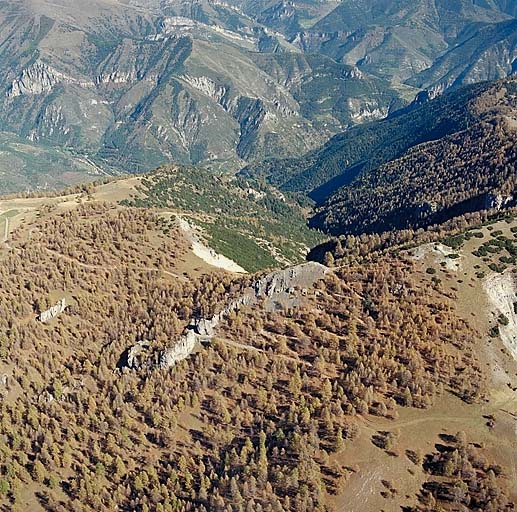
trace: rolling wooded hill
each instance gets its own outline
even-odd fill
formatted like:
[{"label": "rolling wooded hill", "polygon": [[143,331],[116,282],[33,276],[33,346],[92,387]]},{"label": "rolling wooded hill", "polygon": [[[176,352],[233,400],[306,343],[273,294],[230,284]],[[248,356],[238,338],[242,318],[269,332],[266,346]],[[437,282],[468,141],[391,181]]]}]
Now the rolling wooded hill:
[{"label": "rolling wooded hill", "polygon": [[[160,209],[124,207],[118,201],[139,194],[133,179],[86,187],[65,196],[0,199],[7,236],[0,249],[1,312],[0,321],[1,422],[0,506],[10,510],[47,510],[110,511],[117,508],[138,510],[255,511],[369,511],[406,509],[418,512],[458,506],[468,510],[511,511],[516,497],[512,481],[517,462],[513,448],[515,364],[510,354],[515,317],[512,304],[488,303],[479,315],[479,301],[487,301],[498,281],[485,290],[481,246],[498,252],[513,247],[514,217],[474,229],[476,233],[456,245],[457,259],[447,258],[423,242],[410,252],[403,248],[389,254],[374,250],[318,275],[315,282],[300,289],[289,280],[298,274],[297,266],[275,275],[267,293],[286,290],[272,301],[261,300],[225,313],[214,333],[201,334],[194,351],[172,367],[159,365],[161,353],[176,344],[184,331],[219,313],[245,290],[257,290],[262,274],[248,276],[215,270],[194,257],[182,227]],[[46,324],[36,316],[65,297],[67,308]],[[127,368],[127,350],[147,355],[149,364]],[[511,270],[501,287],[513,287]],[[474,307],[468,299],[473,289],[479,294]]]}]

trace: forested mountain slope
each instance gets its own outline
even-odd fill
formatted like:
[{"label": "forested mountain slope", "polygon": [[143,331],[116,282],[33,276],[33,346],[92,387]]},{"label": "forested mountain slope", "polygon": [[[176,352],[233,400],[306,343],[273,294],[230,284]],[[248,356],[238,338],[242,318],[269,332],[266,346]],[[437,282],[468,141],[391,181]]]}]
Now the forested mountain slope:
[{"label": "forested mountain slope", "polygon": [[453,47],[435,61],[431,67],[421,72],[407,82],[413,86],[440,92],[456,88],[465,84],[502,78],[517,72],[517,19],[511,20],[479,27],[468,28],[462,35],[462,42]]},{"label": "forested mountain slope", "polygon": [[466,112],[466,126],[436,140],[414,146],[401,157],[367,171],[333,194],[318,210],[310,223],[334,234],[349,233],[374,232],[423,226],[441,222],[466,212],[492,208],[499,208],[515,201],[515,188],[517,181],[517,81],[510,80],[496,84],[478,96]]},{"label": "forested mountain slope", "polygon": [[[319,511],[346,510],[368,512],[405,509],[421,512],[458,503],[468,510],[512,511],[515,490],[512,480],[516,466],[513,431],[515,367],[497,336],[488,344],[486,334],[493,325],[490,307],[473,317],[453,271],[440,271],[441,282],[425,268],[441,266],[428,254],[369,252],[327,272],[311,287],[287,289],[286,304],[261,302],[229,312],[206,343],[198,343],[194,353],[172,367],[161,369],[158,354],[174,345],[192,321],[213,316],[262,276],[241,276],[190,263],[191,251],[180,225],[165,217],[161,210],[120,207],[112,201],[139,191],[123,180],[62,197],[0,199],[0,210],[11,212],[6,241],[1,243],[0,370],[2,457],[0,464],[0,503],[5,509],[101,511],[120,509],[171,511]],[[135,345],[149,352],[152,365],[139,369],[126,368],[124,355]],[[49,322],[38,322],[37,315],[65,297],[68,307]],[[466,286],[477,283],[465,258]],[[275,281],[272,290],[290,283]],[[295,276],[296,267],[281,276]],[[488,226],[480,236],[490,239]],[[509,221],[504,234],[516,226]]]},{"label": "forested mountain slope", "polygon": [[403,155],[407,150],[419,144],[439,139],[463,130],[487,111],[497,104],[499,86],[488,82],[469,86],[426,102],[428,96],[424,95],[408,108],[396,113],[384,120],[365,124],[336,136],[319,149],[309,153],[301,158],[281,160],[275,159],[247,167],[242,173],[251,176],[262,176],[282,190],[293,192],[303,192],[318,202],[323,201],[341,186],[349,184],[358,176]]},{"label": "forested mountain slope", "polygon": [[224,175],[218,175],[213,172],[197,168],[172,166],[162,168],[138,180],[136,197],[128,197],[123,204],[147,208],[158,208],[180,215],[194,227],[213,249],[236,262],[248,271],[282,267],[302,262],[310,248],[324,239],[321,234],[308,228],[305,222],[310,209],[300,207],[297,202],[285,196],[274,188],[255,181]]}]

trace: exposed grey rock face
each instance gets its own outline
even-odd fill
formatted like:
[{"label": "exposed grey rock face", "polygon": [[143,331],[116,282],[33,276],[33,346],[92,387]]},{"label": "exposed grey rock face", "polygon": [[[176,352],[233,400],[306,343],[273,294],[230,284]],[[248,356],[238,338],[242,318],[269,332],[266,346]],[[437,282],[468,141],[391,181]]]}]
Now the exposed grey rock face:
[{"label": "exposed grey rock face", "polygon": [[221,318],[220,315],[216,315],[210,319],[204,318],[199,319],[194,322],[193,328],[194,332],[200,336],[205,336],[210,337],[214,335],[214,330]]},{"label": "exposed grey rock face", "polygon": [[415,98],[411,106],[418,106],[431,101],[434,99],[443,92],[443,90],[429,89],[430,90],[425,90],[419,93]]},{"label": "exposed grey rock face", "polygon": [[161,354],[159,368],[169,368],[190,355],[198,343],[208,341],[214,336],[215,330],[219,323],[230,313],[238,310],[245,306],[253,305],[266,298],[266,308],[273,309],[280,303],[287,304],[292,307],[299,304],[299,295],[301,290],[311,287],[325,276],[329,269],[323,265],[315,262],[311,262],[297,266],[270,273],[245,290],[243,294],[229,303],[221,312],[211,318],[194,319],[184,335],[180,339],[178,343]]},{"label": "exposed grey rock face", "polygon": [[499,330],[502,341],[515,360],[517,360],[517,316],[514,305],[517,291],[517,287],[512,273],[508,272],[502,274],[491,274],[483,283],[483,287],[489,299],[491,307],[499,314],[504,315],[508,320],[507,325],[500,325]]},{"label": "exposed grey rock face", "polygon": [[126,363],[129,368],[136,368],[140,367],[140,360],[143,355],[145,359],[145,351],[150,346],[150,342],[146,340],[142,340],[136,344],[127,351],[127,361]]},{"label": "exposed grey rock face", "polygon": [[494,194],[490,193],[485,195],[484,202],[484,209],[493,209],[500,210],[510,205],[514,200],[513,196],[504,196],[501,194]]},{"label": "exposed grey rock face", "polygon": [[201,337],[192,330],[188,330],[173,347],[168,349],[161,354],[159,363],[159,367],[163,369],[171,367],[190,356],[194,350],[198,341],[201,341]]},{"label": "exposed grey rock face", "polygon": [[[256,281],[253,285],[244,290],[243,294],[232,301],[217,314],[210,318],[196,318],[192,320],[182,336],[175,344],[161,353],[159,357],[158,367],[162,369],[170,368],[191,355],[197,346],[210,340],[215,335],[215,330],[221,321],[230,313],[238,310],[245,306],[253,305],[264,299],[266,308],[273,309],[282,304],[292,307],[299,305],[301,294],[325,276],[330,269],[316,262],[311,262],[279,271],[273,272]],[[127,351],[127,367],[133,369],[150,368],[154,366],[147,353],[149,342],[140,342]]]},{"label": "exposed grey rock face", "polygon": [[271,273],[256,282],[253,287],[254,295],[247,294],[251,300],[256,300],[262,298],[267,298],[269,303],[276,301],[279,302],[296,294],[296,289],[306,289],[312,287],[314,283],[322,279],[328,271],[328,268],[316,262],[311,262]]},{"label": "exposed grey rock face", "polygon": [[19,76],[12,83],[6,94],[8,98],[14,98],[22,95],[41,94],[51,92],[53,87],[62,82],[72,82],[74,80],[44,63],[40,61],[36,61],[33,65],[23,70]]},{"label": "exposed grey rock face", "polygon": [[271,273],[255,282],[251,287],[247,288],[241,296],[233,300],[219,313],[211,318],[195,319],[188,328],[186,332],[175,346],[163,352],[160,358],[160,368],[168,368],[188,357],[194,349],[198,341],[207,341],[214,336],[215,330],[221,321],[230,313],[238,310],[245,306],[254,305],[262,299],[266,299],[266,308],[273,309],[279,302],[295,306],[299,304],[299,290],[311,287],[318,281],[323,278],[329,269],[319,263],[311,262],[305,264]]},{"label": "exposed grey rock face", "polygon": [[43,312],[38,316],[38,320],[43,323],[45,323],[60,315],[66,310],[67,306],[65,298],[62,298],[56,305],[49,309]]}]

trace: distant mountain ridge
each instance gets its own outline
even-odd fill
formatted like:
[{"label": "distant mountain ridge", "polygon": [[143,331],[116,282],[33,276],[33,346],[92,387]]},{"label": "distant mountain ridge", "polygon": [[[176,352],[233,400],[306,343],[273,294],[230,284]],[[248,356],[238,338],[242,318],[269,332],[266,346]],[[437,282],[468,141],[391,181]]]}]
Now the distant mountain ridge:
[{"label": "distant mountain ridge", "polygon": [[[409,80],[417,74],[433,65],[437,58],[461,43],[466,30],[480,30],[485,26],[509,20],[512,16],[507,12],[509,6],[459,0],[454,2],[440,1],[412,1],[408,0],[388,1],[363,0],[358,2],[344,1],[330,14],[309,30],[298,35],[297,42],[304,50],[320,51],[342,62],[352,65],[356,65],[364,72],[403,82]],[[502,76],[487,76],[489,80]]]},{"label": "distant mountain ridge", "polygon": [[502,22],[468,29],[462,35],[459,43],[435,61],[431,67],[423,71],[407,82],[413,86],[440,92],[458,87],[464,84],[506,77],[517,72],[517,19],[513,19]]},{"label": "distant mountain ridge", "polygon": [[349,184],[359,175],[401,156],[409,149],[418,144],[438,139],[465,128],[473,115],[469,105],[476,101],[478,97],[492,87],[492,83],[483,83],[465,87],[453,93],[441,96],[432,101],[421,104],[415,103],[383,120],[364,124],[334,137],[322,147],[309,153],[298,159],[276,159],[250,166],[241,172],[245,175],[260,175],[282,190],[290,192],[300,192],[306,194],[319,204],[324,201],[339,187]]},{"label": "distant mountain ridge", "polygon": [[[86,178],[97,173],[144,172],[169,162],[202,165],[222,170],[234,170],[265,159],[296,157],[321,146],[333,136],[365,122],[383,118],[412,101],[424,89],[440,92],[476,81],[497,79],[515,72],[515,1],[482,1],[359,1],[207,0],[94,0],[86,4],[77,0],[63,0],[58,4],[45,0],[7,0],[0,5],[0,63],[5,71],[0,80],[0,129],[38,148],[49,171],[32,173],[28,156],[21,158],[9,146],[0,165],[9,190],[61,185],[67,164]],[[66,153],[66,158],[55,159],[55,151]]]}]

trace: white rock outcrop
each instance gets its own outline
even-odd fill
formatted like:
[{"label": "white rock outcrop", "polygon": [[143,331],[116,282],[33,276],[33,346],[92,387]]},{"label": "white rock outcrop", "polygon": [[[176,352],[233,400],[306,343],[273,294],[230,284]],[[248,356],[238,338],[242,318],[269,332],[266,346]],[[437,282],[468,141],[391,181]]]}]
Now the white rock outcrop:
[{"label": "white rock outcrop", "polygon": [[197,344],[201,337],[193,330],[188,330],[173,347],[166,350],[160,355],[159,368],[169,368],[174,366],[179,362],[189,357],[193,352]]},{"label": "white rock outcrop", "polygon": [[300,296],[329,272],[328,268],[316,262],[311,262],[271,273],[258,280],[249,287],[238,297],[229,302],[219,313],[209,318],[193,318],[182,336],[170,347],[160,353],[157,366],[149,348],[151,343],[147,341],[140,341],[128,350],[122,367],[134,369],[150,369],[156,366],[161,369],[171,368],[181,361],[189,357],[199,345],[211,341],[219,324],[230,312],[238,310],[245,306],[257,304],[261,300],[265,300],[265,307],[272,310],[280,305],[295,307],[300,304]]},{"label": "white rock outcrop", "polygon": [[199,343],[209,341],[214,335],[215,330],[218,325],[230,312],[238,310],[245,306],[255,304],[266,298],[266,308],[273,309],[279,304],[286,304],[293,307],[299,304],[299,297],[300,291],[311,287],[318,281],[324,278],[329,269],[323,265],[315,262],[311,262],[271,273],[256,281],[251,287],[247,288],[241,296],[231,301],[222,311],[210,318],[193,319],[184,334],[176,344],[161,353],[158,367],[164,369],[172,367],[180,361],[189,357]]},{"label": "white rock outcrop", "polygon": [[216,102],[224,106],[223,101],[228,91],[227,87],[218,84],[213,80],[208,77],[204,76],[191,76],[186,74],[181,78],[192,87],[201,92]]},{"label": "white rock outcrop", "polygon": [[63,313],[66,309],[68,307],[65,298],[63,298],[54,306],[45,311],[41,312],[37,319],[41,322],[45,323],[49,321]]},{"label": "white rock outcrop", "polygon": [[484,283],[484,289],[493,308],[497,313],[504,316],[508,321],[508,325],[499,325],[499,331],[502,342],[515,359],[517,361],[517,315],[515,310],[517,302],[517,288],[513,274],[508,272],[489,276]]},{"label": "white rock outcrop", "polygon": [[8,97],[12,98],[27,94],[40,94],[50,92],[54,86],[64,80],[66,76],[40,61],[36,61],[33,65],[23,70],[20,75],[12,82],[7,94]]},{"label": "white rock outcrop", "polygon": [[490,194],[486,194],[484,208],[487,209],[493,209],[500,210],[510,205],[514,200],[513,196],[504,196],[501,194],[488,193]]},{"label": "white rock outcrop", "polygon": [[218,253],[210,247],[203,243],[201,239],[196,232],[192,225],[184,219],[178,216],[179,225],[181,229],[185,234],[191,245],[193,254],[211,266],[231,272],[240,273],[247,273],[245,269],[232,260]]},{"label": "white rock outcrop", "polygon": [[127,351],[127,359],[126,363],[127,367],[137,369],[140,365],[140,360],[141,356],[145,353],[146,348],[149,348],[150,342],[146,340],[142,340],[137,343]]},{"label": "white rock outcrop", "polygon": [[93,83],[89,81],[82,81],[71,77],[55,69],[42,61],[38,60],[30,66],[24,69],[17,78],[13,80],[6,94],[8,98],[15,98],[24,95],[32,95],[45,94],[51,92],[55,86],[63,83],[74,84],[82,87],[89,88],[93,88]]},{"label": "white rock outcrop", "polygon": [[386,118],[389,113],[389,109],[386,107],[381,107],[380,103],[376,101],[364,100],[356,98],[348,98],[348,106],[350,110],[350,118],[356,123],[361,123],[366,121],[382,119]]}]

